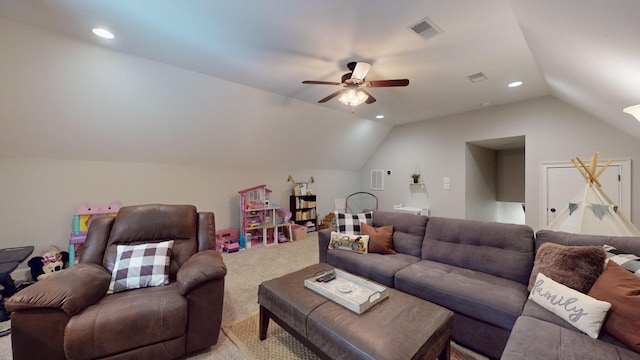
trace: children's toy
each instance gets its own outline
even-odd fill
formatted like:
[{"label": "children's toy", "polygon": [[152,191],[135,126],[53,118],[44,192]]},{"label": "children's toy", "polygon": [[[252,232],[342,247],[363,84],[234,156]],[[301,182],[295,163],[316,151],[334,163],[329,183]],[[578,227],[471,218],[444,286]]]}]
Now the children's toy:
[{"label": "children's toy", "polygon": [[75,256],[75,252],[83,242],[84,243],[91,220],[100,216],[116,216],[121,206],[119,202],[113,202],[108,204],[91,206],[85,203],[80,204],[73,214],[72,231],[70,236],[69,255],[70,266],[78,262]]},{"label": "children's toy", "polygon": [[[239,229],[225,229],[223,230],[216,231],[216,251],[220,252],[223,250],[227,252],[234,252],[239,250],[240,246],[238,243],[239,237]],[[232,249],[234,251],[228,251]]]},{"label": "children's toy", "polygon": [[287,210],[280,208],[279,206],[270,204],[270,195],[272,191],[264,185],[260,185],[239,191],[241,206],[241,226],[240,231],[244,234],[245,244],[246,248],[263,245],[274,245],[287,238],[279,236],[286,230],[291,234],[289,219],[291,218],[291,213]]},{"label": "children's toy", "polygon": [[288,223],[292,216],[292,214],[289,210],[282,208],[276,208],[275,210],[277,215],[280,215],[277,223],[284,224]]},{"label": "children's toy", "polygon": [[51,275],[52,273],[63,270],[69,266],[69,253],[65,251],[60,251],[56,246],[52,246],[42,252],[42,256],[36,256],[28,261],[28,265],[30,268],[33,281],[40,281]]},{"label": "children's toy", "polygon": [[236,252],[240,250],[239,244],[236,242],[227,242],[226,244],[225,242],[223,249],[228,253]]}]

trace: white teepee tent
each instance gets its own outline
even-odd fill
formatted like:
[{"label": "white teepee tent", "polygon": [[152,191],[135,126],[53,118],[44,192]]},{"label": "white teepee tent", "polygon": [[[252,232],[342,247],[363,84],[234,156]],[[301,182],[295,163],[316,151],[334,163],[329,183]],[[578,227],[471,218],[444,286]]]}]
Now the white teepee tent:
[{"label": "white teepee tent", "polygon": [[586,180],[586,185],[563,210],[561,210],[553,222],[548,225],[547,229],[572,233],[619,236],[640,236],[640,232],[625,216],[618,208],[601,187],[598,178],[613,160],[609,160],[596,174],[597,159],[599,154],[596,152],[588,168],[579,157],[571,161]]}]

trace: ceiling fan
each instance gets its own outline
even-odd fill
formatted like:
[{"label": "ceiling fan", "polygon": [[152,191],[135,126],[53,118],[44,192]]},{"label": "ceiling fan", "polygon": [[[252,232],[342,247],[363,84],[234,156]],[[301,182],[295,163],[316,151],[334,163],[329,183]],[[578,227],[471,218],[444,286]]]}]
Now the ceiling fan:
[{"label": "ceiling fan", "polygon": [[366,62],[348,62],[347,67],[351,72],[347,73],[342,76],[341,82],[333,82],[308,80],[301,82],[304,84],[337,85],[343,88],[318,101],[320,104],[328,101],[339,95],[338,101],[346,105],[354,107],[363,103],[371,104],[377,100],[368,92],[363,88],[368,87],[396,87],[409,85],[409,79],[378,80],[366,81],[365,78],[372,65]]}]

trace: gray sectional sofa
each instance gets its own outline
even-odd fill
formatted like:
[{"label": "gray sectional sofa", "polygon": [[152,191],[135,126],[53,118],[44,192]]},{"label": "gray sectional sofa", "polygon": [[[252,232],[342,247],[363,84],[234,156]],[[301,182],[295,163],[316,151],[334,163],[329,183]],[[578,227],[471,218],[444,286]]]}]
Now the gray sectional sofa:
[{"label": "gray sectional sofa", "polygon": [[[572,325],[532,301],[528,300],[514,327],[502,357],[505,360],[591,359],[624,360],[640,360],[640,355],[602,329],[598,339],[593,339],[575,329]],[[610,245],[625,253],[640,255],[640,238],[632,237],[620,237],[585,235],[571,234],[545,230],[541,230],[536,233],[536,249],[546,242],[550,242],[568,246],[595,246]]]},{"label": "gray sectional sofa", "polygon": [[363,254],[342,250],[329,249],[331,228],[319,231],[319,260],[329,264],[440,305],[455,312],[451,338],[459,344],[495,359],[568,359],[576,347],[589,354],[588,345],[608,355],[597,359],[640,359],[640,355],[603,332],[600,340],[594,340],[576,330],[559,318],[528,299],[527,287],[533,266],[537,248],[544,242],[553,242],[566,245],[601,245],[605,243],[635,254],[640,254],[640,239],[593,237],[540,230],[538,237],[530,227],[523,225],[434,217],[392,212],[374,211],[373,216],[373,227],[394,225],[393,242],[397,255],[386,255],[374,253]]}]

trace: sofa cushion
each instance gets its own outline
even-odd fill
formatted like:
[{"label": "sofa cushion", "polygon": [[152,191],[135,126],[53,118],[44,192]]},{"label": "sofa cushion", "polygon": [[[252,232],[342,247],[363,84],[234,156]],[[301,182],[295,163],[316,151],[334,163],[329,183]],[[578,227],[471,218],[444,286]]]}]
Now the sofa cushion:
[{"label": "sofa cushion", "polygon": [[[65,330],[65,352],[68,359],[93,358],[100,358],[172,339],[181,339],[182,345],[180,349],[184,351],[184,340],[187,324],[187,299],[179,294],[177,283],[165,286],[144,288],[134,291],[128,291],[106,296],[96,304],[88,307],[85,311],[71,318]],[[178,357],[183,354],[179,351],[171,357]],[[134,313],[136,321],[131,321]]]},{"label": "sofa cushion", "polygon": [[393,247],[393,225],[389,225],[375,228],[363,222],[361,225],[361,234],[364,235],[369,236],[369,252],[375,253],[388,254],[397,254]]},{"label": "sofa cushion", "polygon": [[530,227],[523,225],[509,224],[458,219],[431,217],[428,222],[421,255],[423,259],[478,271],[526,284],[528,283],[534,258],[534,242],[533,231]]},{"label": "sofa cushion", "polygon": [[111,294],[123,291],[128,290],[152,286],[159,286],[169,284],[169,269],[172,247],[174,242],[171,240],[158,243],[151,243],[135,245],[118,245],[116,259],[112,273],[111,280],[107,294]]},{"label": "sofa cushion", "polygon": [[613,360],[638,360],[640,355],[632,351],[618,347],[610,343],[591,338],[579,332],[569,329],[541,320],[526,316],[521,316],[516,321],[506,347],[500,360],[529,360],[533,359],[548,360],[574,359]]},{"label": "sofa cushion", "polygon": [[528,289],[531,290],[536,279],[537,274],[541,272],[548,277],[559,283],[586,294],[602,272],[605,259],[605,252],[601,247],[595,246],[567,246],[551,243],[547,243],[540,246],[537,252],[529,283]]},{"label": "sofa cushion", "polygon": [[336,220],[337,225],[337,229],[339,233],[352,234],[360,234],[360,223],[364,222],[368,224],[372,224],[372,212],[356,214],[341,213],[336,211],[334,212]]},{"label": "sofa cushion", "polygon": [[640,279],[633,275],[616,263],[612,261],[608,263],[607,268],[590,290],[589,295],[604,301],[610,302],[612,306],[608,317],[605,323],[605,329],[611,334],[626,344],[634,350],[640,353]]},{"label": "sofa cushion", "polygon": [[389,225],[394,225],[393,240],[394,250],[399,253],[411,255],[416,257],[420,257],[424,237],[426,228],[429,218],[425,216],[406,213],[378,211],[373,211],[373,226],[379,227]]},{"label": "sofa cushion", "polygon": [[389,256],[384,254],[371,253],[367,254],[360,254],[353,252],[338,250],[328,250],[327,255],[327,263],[334,266],[345,270],[355,275],[361,276],[369,279],[389,287],[394,287],[394,275],[400,270],[420,260],[418,257],[399,253],[393,256]]},{"label": "sofa cushion", "polygon": [[598,246],[609,245],[614,247],[619,251],[633,254],[640,255],[640,237],[628,237],[610,236],[594,235],[576,234],[546,230],[541,230],[536,233],[535,241],[537,250],[542,244],[549,242],[570,246],[575,246],[579,245],[586,246]]},{"label": "sofa cushion", "polygon": [[[526,316],[534,318],[560,326],[573,331],[578,331],[571,324],[547,310],[532,300],[528,300],[523,309],[521,316]],[[629,347],[625,345],[606,331],[606,328],[602,328],[600,332],[599,339],[627,349],[629,349]]]},{"label": "sofa cushion", "polygon": [[419,297],[470,317],[481,320],[507,330],[511,329],[516,319],[520,314],[528,296],[526,285],[514,281],[477,271],[462,268],[427,260],[422,260],[399,271],[394,278],[397,289]]},{"label": "sofa cushion", "polygon": [[610,303],[596,299],[559,283],[547,277],[542,273],[538,273],[533,287],[530,294],[529,298],[548,310],[567,321],[576,328],[582,331],[594,339],[598,338],[601,328],[608,311],[611,307]]}]

